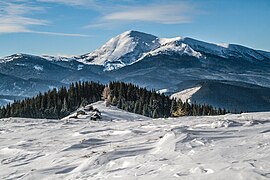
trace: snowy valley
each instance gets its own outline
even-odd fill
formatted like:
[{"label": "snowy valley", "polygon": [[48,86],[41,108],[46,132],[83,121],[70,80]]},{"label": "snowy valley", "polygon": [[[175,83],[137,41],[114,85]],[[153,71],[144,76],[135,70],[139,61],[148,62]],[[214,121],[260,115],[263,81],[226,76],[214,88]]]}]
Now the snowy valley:
[{"label": "snowy valley", "polygon": [[78,119],[66,118],[60,120],[38,119],[9,118],[0,120],[0,179],[208,179],[270,179],[270,146],[269,142],[270,132],[270,112],[260,113],[228,114],[222,116],[186,117],[162,119],[152,119],[139,115],[126,112],[115,107],[105,107],[104,102],[97,102],[92,105],[102,112],[102,121],[90,121],[87,115],[80,115]]}]

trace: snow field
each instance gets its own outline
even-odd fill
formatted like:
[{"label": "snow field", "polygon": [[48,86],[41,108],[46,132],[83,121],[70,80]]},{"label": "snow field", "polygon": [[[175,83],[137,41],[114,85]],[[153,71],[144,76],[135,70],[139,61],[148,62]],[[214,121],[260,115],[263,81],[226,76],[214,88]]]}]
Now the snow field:
[{"label": "snow field", "polygon": [[82,115],[80,119],[47,120],[41,119],[32,119],[12,118],[0,120],[0,179],[6,179],[180,179],[270,179],[270,112],[233,115],[215,116],[171,118],[154,120],[120,110],[114,107],[106,107],[99,101],[93,105],[102,111],[103,117],[102,121],[90,121]]},{"label": "snow field", "polygon": [[171,98],[175,98],[177,100],[181,99],[182,102],[186,102],[186,101],[190,102],[190,99],[194,93],[195,94],[198,90],[200,90],[201,87],[199,86],[197,87],[189,88],[179,92],[175,93],[171,95]]}]

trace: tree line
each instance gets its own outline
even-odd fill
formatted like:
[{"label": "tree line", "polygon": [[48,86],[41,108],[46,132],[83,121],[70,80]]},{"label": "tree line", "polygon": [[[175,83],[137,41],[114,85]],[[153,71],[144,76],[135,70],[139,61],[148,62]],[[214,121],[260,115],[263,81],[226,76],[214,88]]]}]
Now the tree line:
[{"label": "tree line", "polygon": [[11,117],[40,118],[46,118],[59,119],[64,117],[81,107],[100,100],[105,99],[106,104],[116,106],[121,109],[154,118],[167,117],[189,116],[206,115],[219,115],[227,113],[226,109],[214,108],[209,105],[205,105],[191,104],[187,102],[183,102],[180,100],[172,99],[164,94],[160,94],[153,90],[149,90],[130,83],[116,82],[112,82],[105,86],[102,84],[94,82],[77,82],[72,84],[68,87],[70,88],[62,87],[58,89],[55,88],[44,93],[40,93],[36,96],[31,98],[27,98],[23,100],[15,101],[11,104],[9,104],[0,108],[0,118]]},{"label": "tree line", "polygon": [[101,84],[93,82],[76,82],[71,84],[68,89],[66,87],[62,87],[58,89],[55,88],[44,93],[40,93],[36,96],[31,98],[27,98],[23,100],[17,101],[4,107],[0,108],[0,118],[7,117],[14,117],[37,118],[50,118],[57,119],[62,118],[66,116],[80,107],[97,101],[101,100],[101,95],[103,90],[105,86]]},{"label": "tree line", "polygon": [[224,109],[219,108],[217,109],[209,105],[191,104],[187,102],[182,102],[181,99],[177,100],[176,99],[172,99],[168,96],[158,93],[153,90],[150,91],[145,88],[142,88],[136,85],[130,83],[116,82],[111,82],[104,90],[103,94],[106,103],[116,106],[121,109],[131,112],[154,118],[158,118],[163,117],[165,118],[170,117],[189,116],[210,115],[221,115],[229,112]]}]

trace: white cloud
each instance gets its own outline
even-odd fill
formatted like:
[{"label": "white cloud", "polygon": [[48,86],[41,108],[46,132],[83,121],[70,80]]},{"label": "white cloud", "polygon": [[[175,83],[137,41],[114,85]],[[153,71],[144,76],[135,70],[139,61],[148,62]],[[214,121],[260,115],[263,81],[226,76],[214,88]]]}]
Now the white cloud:
[{"label": "white cloud", "polygon": [[45,26],[51,23],[51,22],[43,19],[33,18],[28,16],[37,12],[41,12],[45,11],[45,7],[35,6],[30,3],[26,3],[26,1],[22,0],[12,0],[9,2],[4,1],[0,2],[0,34],[7,33],[31,33],[48,35],[63,36],[84,37],[90,37],[89,35],[79,34],[66,33],[58,32],[51,32],[35,31],[31,30],[31,26]]},{"label": "white cloud", "polygon": [[118,25],[120,25],[120,23],[114,22],[102,22],[98,23],[90,24],[83,27],[87,29],[88,28],[102,28],[111,29],[117,26]]},{"label": "white cloud", "polygon": [[0,28],[0,32],[3,33],[25,32],[29,31],[28,26],[33,25],[47,25],[49,22],[45,20],[34,18],[26,17],[26,15],[32,13],[36,11],[43,11],[44,9],[40,7],[31,6],[31,5],[22,4],[14,3],[0,2],[0,24],[1,24]]},{"label": "white cloud", "polygon": [[16,15],[17,16],[12,16],[6,15],[8,16],[3,16],[5,17],[0,18],[0,21],[1,25],[15,25],[19,26],[22,25],[20,26],[35,25],[47,25],[49,22],[45,20],[30,18],[25,17]]},{"label": "white cloud", "polygon": [[109,21],[113,20],[118,21],[145,21],[158,23],[165,24],[177,24],[190,22],[191,20],[190,12],[192,12],[192,8],[189,6],[185,4],[181,3],[176,3],[178,4],[168,4],[150,5],[146,6],[126,7],[122,7],[115,12],[110,13],[104,16],[103,19],[105,21]]},{"label": "white cloud", "polygon": [[138,5],[134,0],[120,0],[116,1],[110,0],[107,1],[99,0],[37,0],[33,1],[25,0],[2,0],[0,3],[0,33],[13,33],[24,32],[48,35],[70,36],[85,37],[89,37],[88,35],[57,32],[51,32],[35,31],[31,28],[41,26],[47,26],[53,23],[49,20],[37,18],[34,15],[41,12],[48,13],[47,3],[58,3],[81,8],[85,8],[91,11],[95,10],[101,15],[95,19],[92,24],[85,26],[87,28],[110,28],[121,25],[123,23],[145,22],[149,22],[163,24],[175,24],[188,23],[192,21],[192,17],[196,10],[188,3],[180,3],[176,1],[169,1],[166,3],[159,3],[151,4],[147,3],[144,5]]},{"label": "white cloud", "polygon": [[28,30],[24,27],[20,25],[15,25],[3,24],[5,25],[1,25],[0,28],[0,33],[10,33],[23,32],[27,32]]},{"label": "white cloud", "polygon": [[84,5],[88,3],[88,2],[92,2],[92,0],[37,0],[40,2],[55,3],[59,3],[69,5]]},{"label": "white cloud", "polygon": [[173,2],[167,2],[166,4],[162,3],[156,4],[147,4],[143,6],[141,5],[119,6],[113,6],[108,10],[102,12],[103,16],[102,16],[95,22],[84,27],[91,28],[109,27],[114,26],[114,23],[118,25],[122,23],[145,22],[149,22],[163,24],[175,24],[188,23],[192,22],[192,17],[196,12],[195,8],[191,5],[187,3],[180,3],[175,1]]},{"label": "white cloud", "polygon": [[50,35],[63,36],[78,37],[91,37],[93,36],[82,34],[67,33],[57,32],[51,32],[37,31],[28,31],[31,33],[39,34]]}]

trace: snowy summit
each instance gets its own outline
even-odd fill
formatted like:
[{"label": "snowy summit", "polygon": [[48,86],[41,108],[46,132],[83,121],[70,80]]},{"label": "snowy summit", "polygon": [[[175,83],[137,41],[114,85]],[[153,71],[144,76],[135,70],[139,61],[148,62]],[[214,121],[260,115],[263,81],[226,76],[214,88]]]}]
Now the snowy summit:
[{"label": "snowy summit", "polygon": [[190,38],[174,37],[176,38],[159,38],[153,35],[141,32],[130,30],[119,35],[111,39],[100,48],[88,54],[78,57],[79,61],[90,64],[103,65],[107,71],[118,69],[123,67],[127,65],[130,65],[141,60],[145,57],[150,56],[155,56],[161,54],[166,54],[173,55],[171,54],[193,56],[199,58],[205,58],[204,54],[210,54],[224,58],[229,58],[234,57],[238,58],[243,57],[249,59],[256,59],[261,60],[267,58],[269,58],[270,54],[266,52],[254,50],[243,46],[231,44],[219,44],[209,43],[197,40]]},{"label": "snowy summit", "polygon": [[159,38],[153,35],[131,30],[123,33],[113,38],[106,43],[100,48],[91,53],[81,56],[82,62],[99,65],[103,65],[107,71],[114,70],[134,63],[141,60],[147,56],[153,56],[164,53],[171,53],[184,54],[197,57],[203,57],[200,53],[195,51],[188,45],[182,42],[184,40],[180,37],[174,38]]},{"label": "snowy summit", "polygon": [[106,43],[100,48],[91,53],[82,56],[83,61],[88,63],[100,65],[104,65],[106,68],[106,70],[111,70],[120,68],[126,65],[129,65],[135,62],[140,58],[146,53],[150,51],[159,47],[159,41],[157,37],[152,35],[139,32],[135,31],[127,31],[113,38]]}]

